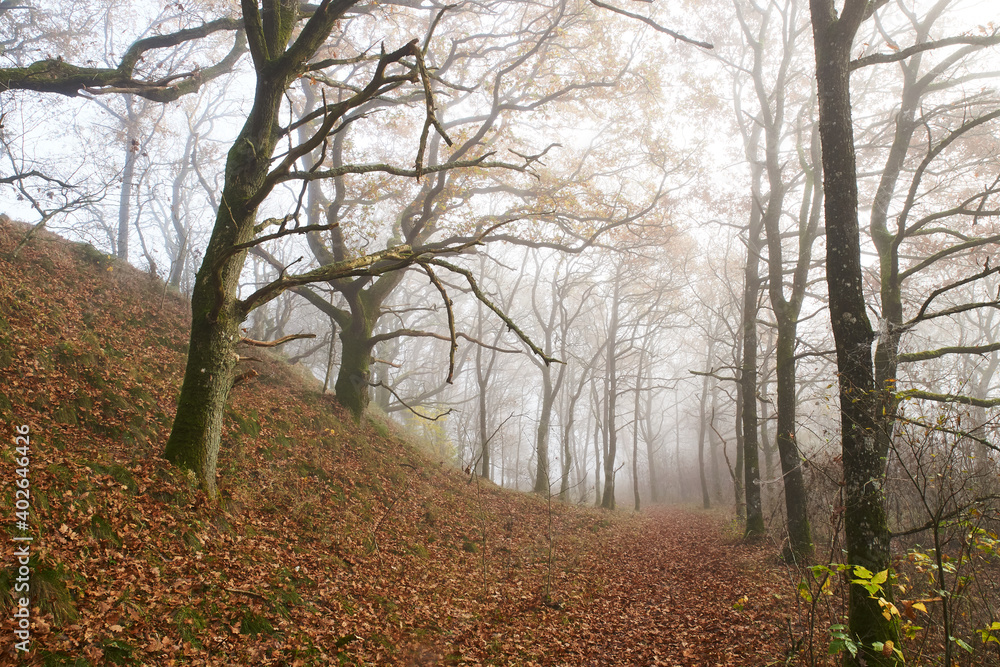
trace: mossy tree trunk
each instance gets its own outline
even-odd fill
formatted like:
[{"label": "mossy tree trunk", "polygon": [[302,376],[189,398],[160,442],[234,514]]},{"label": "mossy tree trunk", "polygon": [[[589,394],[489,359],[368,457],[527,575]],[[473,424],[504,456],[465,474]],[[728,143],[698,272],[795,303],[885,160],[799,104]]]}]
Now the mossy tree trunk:
[{"label": "mossy tree trunk", "polygon": [[242,2],[248,41],[257,74],[254,102],[246,121],[228,154],[223,191],[215,225],[192,292],[192,322],[188,360],[173,427],[163,456],[178,466],[193,470],[209,497],[216,497],[216,469],[225,407],[233,383],[238,359],[236,347],[241,338],[240,327],[253,305],[238,300],[239,281],[247,251],[245,245],[254,240],[257,208],[275,185],[269,178],[271,157],[282,134],[278,115],[285,91],[329,34],[338,19],[353,2],[326,2],[316,11],[292,48],[286,52],[296,21],[297,5],[286,0],[265,0],[262,12],[255,2]]},{"label": "mossy tree trunk", "polygon": [[340,366],[334,387],[337,401],[347,408],[356,419],[360,419],[370,401],[370,371],[372,347],[371,337],[374,324],[373,317],[362,314],[351,318],[350,325],[342,330],[340,334],[342,349]]},{"label": "mossy tree trunk", "polygon": [[250,241],[254,236],[257,199],[270,166],[270,156],[278,139],[276,119],[288,78],[286,74],[272,78],[259,77],[254,106],[228,157],[225,184],[215,226],[195,281],[192,296],[192,322],[188,359],[173,427],[164,452],[165,458],[177,465],[195,471],[205,491],[212,498],[216,492],[215,476],[224,410],[233,383],[238,355],[235,349],[241,337],[239,328],[246,316],[237,297],[239,279],[247,251],[232,252],[233,247]]},{"label": "mossy tree trunk", "polygon": [[[889,548],[890,534],[884,505],[885,455],[878,446],[876,409],[878,405],[872,357],[874,334],[866,311],[860,255],[857,174],[849,84],[849,59],[854,38],[863,20],[874,11],[874,5],[866,0],[847,0],[839,17],[833,0],[810,0],[815,48],[825,199],[826,265],[831,321],[835,340],[839,378],[845,505],[845,528],[848,563],[877,573],[890,568]],[[862,647],[857,659],[845,654],[845,664],[897,665],[897,657],[873,649],[876,642],[891,642],[899,648],[899,628],[895,620],[884,618],[880,604],[861,585],[851,584],[849,594],[849,630]],[[893,600],[893,578],[882,589],[883,598]]]}]

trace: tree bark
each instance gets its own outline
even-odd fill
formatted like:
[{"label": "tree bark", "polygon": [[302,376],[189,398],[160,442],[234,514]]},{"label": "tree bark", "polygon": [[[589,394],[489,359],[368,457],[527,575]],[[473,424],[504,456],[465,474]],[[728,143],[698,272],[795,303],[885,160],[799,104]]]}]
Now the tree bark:
[{"label": "tree bark", "polygon": [[618,384],[617,367],[617,338],[619,323],[621,270],[619,270],[615,278],[612,297],[611,313],[606,344],[605,412],[604,428],[606,448],[604,460],[604,473],[605,481],[601,507],[607,509],[615,509],[615,472],[614,467],[617,450],[617,436],[616,419]]},{"label": "tree bark", "polygon": [[342,405],[348,409],[355,419],[359,420],[370,402],[370,372],[372,345],[371,338],[376,318],[366,309],[353,312],[347,327],[342,328],[340,335],[342,349],[340,366],[334,388],[337,400]]},{"label": "tree bark", "polygon": [[709,341],[706,363],[706,373],[702,379],[702,387],[699,399],[699,421],[698,444],[698,463],[703,505],[704,509],[711,509],[711,499],[706,472],[705,447],[708,425],[707,406],[710,384],[708,372],[711,368],[713,355],[714,341]]},{"label": "tree bark", "polygon": [[546,365],[540,369],[542,373],[542,384],[543,394],[536,436],[536,461],[534,493],[542,495],[548,495],[550,490],[549,434],[551,426],[552,409],[555,397],[551,375],[551,368]]},{"label": "tree bark", "polygon": [[129,248],[129,230],[131,219],[131,209],[132,195],[135,182],[135,167],[138,154],[138,140],[135,135],[136,116],[131,95],[125,95],[125,113],[121,118],[124,132],[125,160],[122,175],[120,195],[116,251],[116,256],[128,262]]},{"label": "tree bark", "polygon": [[646,391],[645,419],[646,423],[645,432],[646,449],[650,488],[650,499],[653,504],[658,504],[663,502],[663,497],[659,475],[656,463],[656,447],[654,442],[653,419],[653,407],[652,403],[653,395],[652,391]]},{"label": "tree bark", "polygon": [[802,459],[797,445],[795,433],[796,425],[795,366],[794,353],[796,320],[778,319],[778,340],[776,350],[777,395],[776,402],[777,413],[776,440],[784,483],[784,491],[789,543],[786,557],[792,560],[807,558],[812,554],[813,548],[808,512],[808,496],[802,471]]},{"label": "tree bark", "polygon": [[740,376],[740,387],[742,422],[742,454],[744,478],[743,482],[746,507],[746,525],[743,538],[756,541],[766,535],[761,498],[759,454],[757,401],[756,393],[757,383],[757,354],[758,340],[757,331],[758,301],[762,284],[759,273],[762,222],[757,205],[752,208],[748,230],[747,255],[744,273],[744,285],[742,319],[742,366]]},{"label": "tree bark", "polygon": [[[826,264],[831,320],[835,341],[839,379],[845,502],[845,529],[848,563],[877,573],[890,568],[889,548],[890,536],[884,504],[885,452],[879,448],[875,410],[878,405],[872,359],[873,332],[865,307],[860,251],[857,176],[849,84],[849,59],[853,40],[862,21],[873,8],[867,0],[846,0],[841,16],[837,16],[833,0],[810,0],[814,39],[825,196]],[[891,641],[899,648],[899,629],[897,623],[884,617],[879,604],[861,585],[851,584],[849,594],[849,630],[861,645],[859,656],[867,665],[896,665],[898,660],[872,648],[873,643]],[[892,600],[894,583],[892,576],[881,591],[886,600]],[[846,655],[846,664],[862,664]]]},{"label": "tree bark", "polygon": [[262,14],[255,3],[243,1],[244,21],[249,27],[248,37],[257,73],[254,102],[245,123],[228,154],[223,191],[215,225],[195,281],[192,297],[192,321],[188,360],[174,423],[163,456],[180,467],[193,470],[210,499],[216,497],[216,471],[224,410],[234,378],[241,324],[248,314],[249,307],[238,299],[239,278],[248,252],[240,246],[254,239],[257,207],[269,191],[267,181],[272,156],[280,136],[279,110],[288,86],[351,3],[345,1],[327,6],[310,20],[312,32],[302,31],[290,55],[286,50],[295,24],[296,5],[268,0]]},{"label": "tree bark", "polygon": [[639,484],[638,465],[638,446],[640,423],[642,380],[642,376],[644,367],[645,348],[641,346],[636,373],[636,383],[633,410],[632,476],[634,503],[634,511],[639,512],[641,509],[641,500]]}]

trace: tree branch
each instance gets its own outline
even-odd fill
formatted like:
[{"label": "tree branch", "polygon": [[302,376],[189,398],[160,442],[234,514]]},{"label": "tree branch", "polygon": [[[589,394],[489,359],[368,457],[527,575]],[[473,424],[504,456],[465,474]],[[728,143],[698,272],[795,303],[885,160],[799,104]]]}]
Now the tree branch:
[{"label": "tree branch", "polygon": [[[1000,272],[1000,266],[991,268],[987,265],[981,272],[944,286],[933,291],[927,298],[922,305],[916,316],[903,325],[903,328],[909,328],[921,321],[966,311],[974,308],[986,306],[997,306],[999,300],[969,304],[964,304],[950,308],[929,315],[925,313],[933,300],[942,294],[967,284]],[[965,306],[973,306],[971,308]]]},{"label": "tree branch", "polygon": [[[234,18],[221,18],[196,27],[138,40],[129,47],[116,68],[80,67],[60,59],[48,59],[36,62],[24,67],[0,68],[0,90],[27,90],[60,94],[74,98],[84,92],[95,94],[127,92],[158,102],[169,102],[196,90],[205,83],[229,71],[246,50],[242,21]],[[147,51],[177,46],[221,31],[236,31],[234,46],[225,57],[212,66],[155,80],[134,79],[134,68]]]},{"label": "tree branch", "polygon": [[992,344],[977,346],[956,346],[944,347],[933,350],[899,354],[896,359],[900,363],[907,363],[919,361],[923,361],[938,358],[950,354],[985,354],[991,352],[1000,350],[1000,343],[992,343]]},{"label": "tree branch", "polygon": [[944,403],[954,403],[968,405],[976,407],[991,408],[1000,406],[1000,398],[988,399],[982,399],[965,395],[936,393],[923,390],[913,389],[897,392],[898,398],[914,398]]},{"label": "tree branch", "polygon": [[315,334],[307,333],[309,334],[300,334],[288,335],[274,341],[261,341],[243,337],[239,342],[246,345],[254,347],[260,347],[273,348],[294,340],[307,339],[312,339],[317,338]]},{"label": "tree branch", "polygon": [[913,45],[892,53],[880,53],[862,57],[850,62],[850,71],[871,65],[889,63],[904,60],[915,54],[934,49],[957,45],[969,45],[990,46],[1000,43],[1000,34],[995,34],[980,37],[961,35]]},{"label": "tree branch", "polygon": [[433,417],[418,412],[413,408],[401,399],[397,393],[392,388],[380,381],[376,383],[368,383],[373,387],[381,387],[385,389],[405,408],[418,417],[431,421],[435,421],[449,414],[454,411],[454,408],[449,408],[448,410]]},{"label": "tree branch", "polygon": [[514,322],[503,310],[494,304],[481,290],[475,278],[470,271],[438,258],[432,258],[423,261],[432,265],[440,266],[465,277],[477,299],[494,312],[521,341],[525,343],[534,354],[544,360],[547,366],[552,363],[565,363],[555,358],[546,355]]},{"label": "tree branch", "polygon": [[714,47],[711,43],[695,40],[660,25],[651,19],[605,3],[598,0],[589,0],[593,5],[633,19],[638,20],[650,26],[655,30],[681,41],[688,43],[707,49],[713,49]]}]

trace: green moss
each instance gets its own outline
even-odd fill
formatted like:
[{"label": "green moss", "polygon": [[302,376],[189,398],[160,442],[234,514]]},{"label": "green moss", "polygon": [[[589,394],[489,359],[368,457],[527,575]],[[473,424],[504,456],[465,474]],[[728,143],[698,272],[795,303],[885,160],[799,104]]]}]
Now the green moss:
[{"label": "green moss", "polygon": [[[57,626],[61,626],[76,619],[78,613],[66,583],[74,581],[75,577],[60,563],[52,563],[39,559],[37,555],[31,555],[28,564],[30,571],[29,587],[33,606],[37,606],[43,613],[51,613]],[[14,562],[0,572],[0,608],[5,614],[13,605],[12,593],[18,575],[16,570],[21,564]]]},{"label": "green moss", "polygon": [[138,486],[132,474],[128,469],[121,465],[113,462],[108,463],[92,462],[86,462],[85,465],[98,474],[104,474],[110,476],[117,482],[126,488],[130,493],[135,494],[138,490]]},{"label": "green moss", "polygon": [[267,635],[271,635],[275,633],[275,629],[270,622],[265,616],[258,614],[252,610],[246,608],[240,620],[240,635],[246,635],[257,636],[262,634]]},{"label": "green moss", "polygon": [[202,551],[204,548],[204,544],[194,531],[186,531],[182,533],[182,539],[186,546],[193,551]]},{"label": "green moss", "polygon": [[[153,402],[153,395],[144,386],[136,385],[128,388],[128,394],[136,401],[143,403],[149,403]],[[138,382],[143,382],[143,378],[137,378]]]},{"label": "green moss", "polygon": [[307,461],[298,461],[296,464],[296,468],[299,474],[303,477],[308,477],[313,476],[325,482],[331,479],[331,478],[325,469]]},{"label": "green moss", "polygon": [[246,418],[234,410],[228,410],[227,417],[236,427],[238,431],[253,438],[259,436],[261,429],[257,412],[252,410],[247,413]]},{"label": "green moss", "polygon": [[122,541],[113,528],[109,520],[101,514],[94,514],[91,520],[90,532],[95,539],[109,541],[119,548],[122,546]]},{"label": "green moss", "polygon": [[79,352],[72,342],[68,341],[61,341],[52,348],[53,359],[61,366],[71,366],[76,362]]},{"label": "green moss", "polygon": [[376,418],[370,418],[369,422],[377,435],[383,438],[389,438],[391,435],[388,425],[380,419]]},{"label": "green moss", "polygon": [[[12,337],[0,334],[0,368],[5,368],[12,365],[14,359],[13,342]],[[0,322],[4,321],[0,318]]]},{"label": "green moss", "polygon": [[416,544],[408,546],[408,550],[417,557],[422,559],[426,559],[430,556],[429,552],[425,546],[421,544]]},{"label": "green moss", "polygon": [[77,256],[82,262],[105,270],[111,267],[114,261],[113,256],[103,253],[87,242],[86,243],[76,244],[75,248]]},{"label": "green moss", "polygon": [[90,667],[90,663],[83,658],[74,656],[61,652],[54,652],[42,649],[37,653],[43,667]]},{"label": "green moss", "polygon": [[74,426],[78,425],[77,411],[75,405],[63,404],[58,406],[53,410],[52,415],[53,420],[57,423],[65,424]]},{"label": "green moss", "polygon": [[200,633],[206,629],[207,624],[204,617],[196,608],[189,606],[183,606],[176,611],[173,618],[175,624],[182,639],[187,642],[198,648],[202,646],[200,638]]},{"label": "green moss", "polygon": [[104,659],[111,664],[120,665],[132,665],[137,663],[133,655],[136,648],[124,640],[107,638],[98,643],[104,653]]}]

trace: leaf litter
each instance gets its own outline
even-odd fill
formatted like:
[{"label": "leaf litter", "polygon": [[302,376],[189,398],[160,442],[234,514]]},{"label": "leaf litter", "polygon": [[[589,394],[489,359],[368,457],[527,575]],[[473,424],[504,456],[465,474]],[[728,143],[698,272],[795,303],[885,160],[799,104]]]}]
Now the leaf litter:
[{"label": "leaf litter", "polygon": [[[501,489],[450,466],[390,422],[376,418],[357,425],[301,372],[275,356],[262,359],[255,378],[233,390],[220,456],[220,502],[210,504],[192,481],[161,458],[183,371],[188,319],[185,300],[165,290],[161,282],[88,248],[41,233],[13,264],[5,258],[24,230],[5,222],[0,230],[0,367],[0,416],[6,424],[30,423],[33,552],[32,651],[20,664],[255,665],[397,664],[404,665],[763,665],[784,662],[787,623],[775,593],[781,586],[767,550],[727,539],[720,515],[684,509],[612,513]],[[0,592],[0,633],[13,638],[9,590]],[[0,453],[5,477],[14,474],[10,447]],[[0,664],[18,659],[8,641],[0,654]],[[0,569],[8,572],[15,560],[8,545]],[[4,485],[3,507],[12,509],[12,485]]]}]

